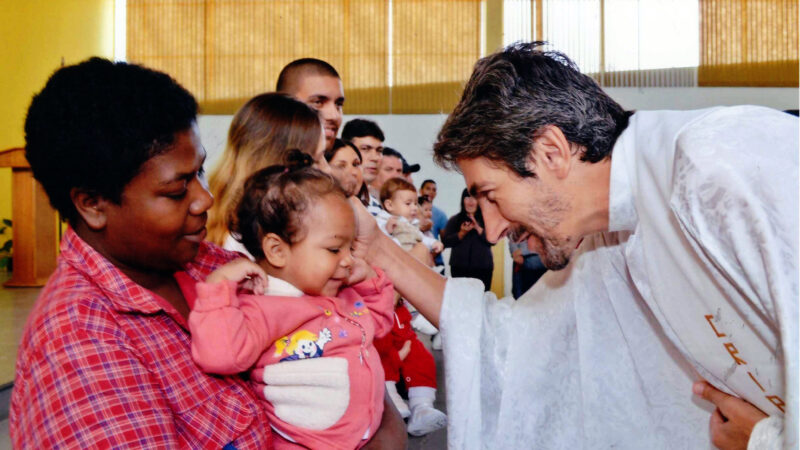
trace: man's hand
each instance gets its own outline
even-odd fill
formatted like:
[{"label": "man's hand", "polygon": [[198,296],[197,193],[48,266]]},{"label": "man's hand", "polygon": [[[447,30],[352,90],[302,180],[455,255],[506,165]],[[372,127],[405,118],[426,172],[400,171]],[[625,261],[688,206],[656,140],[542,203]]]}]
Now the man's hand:
[{"label": "man's hand", "polygon": [[444,248],[443,244],[439,241],[435,241],[437,242],[434,242],[431,248],[431,253],[435,254],[436,255],[442,252]]},{"label": "man's hand", "polygon": [[218,268],[207,277],[206,282],[211,283],[215,283],[227,280],[236,282],[242,288],[251,291],[256,294],[262,294],[266,291],[267,283],[267,275],[261,267],[246,258],[239,258],[224,265]]},{"label": "man's hand", "polygon": [[746,449],[752,431],[757,422],[768,416],[754,406],[743,400],[720,391],[704,381],[698,381],[693,386],[693,393],[714,404],[717,408],[712,415],[710,421],[711,442],[717,447],[723,450]]},{"label": "man's hand", "polygon": [[361,258],[353,257],[353,264],[351,268],[350,275],[347,281],[347,285],[350,286],[354,285],[363,281],[377,276],[377,274],[373,268]]},{"label": "man's hand", "polygon": [[375,220],[360,201],[353,196],[349,199],[355,213],[356,221],[356,237],[353,245],[354,249],[353,253],[356,258],[367,259],[367,254],[370,247],[382,232],[380,230]]}]

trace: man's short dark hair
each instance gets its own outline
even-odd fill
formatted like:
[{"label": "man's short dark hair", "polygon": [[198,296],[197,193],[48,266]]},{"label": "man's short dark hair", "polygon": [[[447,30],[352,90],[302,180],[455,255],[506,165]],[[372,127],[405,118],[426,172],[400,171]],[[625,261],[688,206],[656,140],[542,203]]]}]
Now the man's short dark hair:
[{"label": "man's short dark hair", "polygon": [[356,118],[349,121],[345,124],[342,133],[342,139],[346,141],[352,141],[353,138],[357,138],[370,136],[382,142],[385,140],[384,135],[380,127],[373,121],[365,119]]},{"label": "man's short dark hair", "polygon": [[627,125],[630,114],[606,94],[592,78],[580,72],[575,64],[563,53],[539,49],[545,42],[514,43],[502,51],[479,60],[466,86],[461,99],[439,133],[434,148],[434,156],[437,163],[448,168],[454,168],[457,160],[482,157],[501,162],[521,176],[535,176],[526,165],[534,139],[547,124],[559,127],[569,141],[584,148],[581,160],[594,163],[609,158],[616,139]]},{"label": "man's short dark hair", "polygon": [[25,121],[26,156],[35,177],[44,188],[53,207],[65,218],[74,224],[78,216],[69,193],[74,187],[86,190],[119,204],[124,188],[136,175],[147,160],[169,148],[177,133],[189,129],[196,120],[197,104],[193,96],[166,74],[135,65],[98,58],[92,58],[79,64],[61,68],[52,75],[41,92],[34,96]]},{"label": "man's short dark hair", "polygon": [[333,66],[322,60],[314,58],[302,58],[291,62],[282,69],[278,77],[276,88],[276,92],[288,92],[296,81],[303,76],[311,75],[324,76],[328,76],[337,78],[341,78]]},{"label": "man's short dark hair", "polygon": [[389,147],[384,147],[383,150],[383,156],[388,156],[395,157],[401,160],[402,162],[403,158],[403,157],[401,153],[394,149]]},{"label": "man's short dark hair", "polygon": [[428,183],[436,184],[435,180],[429,179],[427,179],[423,181],[420,186],[420,190],[422,190]]}]

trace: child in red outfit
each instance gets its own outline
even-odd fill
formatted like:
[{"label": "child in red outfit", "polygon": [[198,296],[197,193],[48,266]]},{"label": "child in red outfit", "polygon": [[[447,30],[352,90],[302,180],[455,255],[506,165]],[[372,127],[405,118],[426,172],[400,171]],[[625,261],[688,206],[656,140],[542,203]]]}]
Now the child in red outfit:
[{"label": "child in red outfit", "polygon": [[[189,317],[193,358],[202,369],[210,373],[230,374],[283,362],[319,358],[329,363],[324,370],[330,374],[330,396],[326,395],[326,408],[304,408],[302,399],[313,393],[299,389],[293,402],[266,404],[271,426],[276,430],[275,448],[293,447],[351,449],[363,446],[379,427],[383,410],[384,372],[372,340],[389,332],[392,326],[393,287],[384,274],[352,258],[350,251],[355,235],[354,214],[342,190],[331,177],[315,169],[274,166],[255,173],[246,183],[232,228],[258,264],[243,258],[222,266],[197,285],[197,299]],[[309,376],[300,370],[297,377]],[[253,295],[239,289],[252,290]]]},{"label": "child in red outfit", "polygon": [[[408,432],[416,436],[424,435],[446,426],[446,415],[433,407],[436,391],[436,368],[433,356],[419,340],[411,324],[412,316],[397,295],[397,302],[394,313],[394,321],[392,329],[388,335],[375,340],[375,346],[379,353],[386,377],[386,389],[403,417],[409,417]],[[408,407],[397,392],[396,384],[400,379],[401,374],[408,390],[409,402]]]}]

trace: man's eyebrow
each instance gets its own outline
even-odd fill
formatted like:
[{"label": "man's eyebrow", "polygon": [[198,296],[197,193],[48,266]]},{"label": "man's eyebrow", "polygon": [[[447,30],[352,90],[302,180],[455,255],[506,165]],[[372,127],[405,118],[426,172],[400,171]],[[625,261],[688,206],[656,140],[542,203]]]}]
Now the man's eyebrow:
[{"label": "man's eyebrow", "polygon": [[481,187],[474,183],[469,187],[468,191],[470,196],[475,197],[479,196],[478,195],[478,189]]}]

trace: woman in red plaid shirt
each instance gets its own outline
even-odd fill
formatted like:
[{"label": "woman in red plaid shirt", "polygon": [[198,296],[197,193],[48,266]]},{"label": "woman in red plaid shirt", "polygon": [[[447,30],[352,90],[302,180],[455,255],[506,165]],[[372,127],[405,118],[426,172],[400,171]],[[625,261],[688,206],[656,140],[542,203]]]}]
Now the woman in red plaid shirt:
[{"label": "woman in red plaid shirt", "polygon": [[[186,318],[195,297],[194,285],[216,268],[237,256],[205,242],[207,211],[213,202],[202,173],[206,153],[199,140],[196,125],[197,105],[192,95],[165,74],[132,65],[94,58],[80,64],[58,70],[34,98],[25,123],[27,160],[53,205],[70,225],[62,240],[58,264],[28,320],[19,350],[10,416],[10,432],[15,448],[268,448],[273,445],[268,420],[255,394],[241,376],[212,376],[204,374],[192,360]],[[388,408],[375,447],[386,437],[402,447],[406,436],[394,408]]]}]

